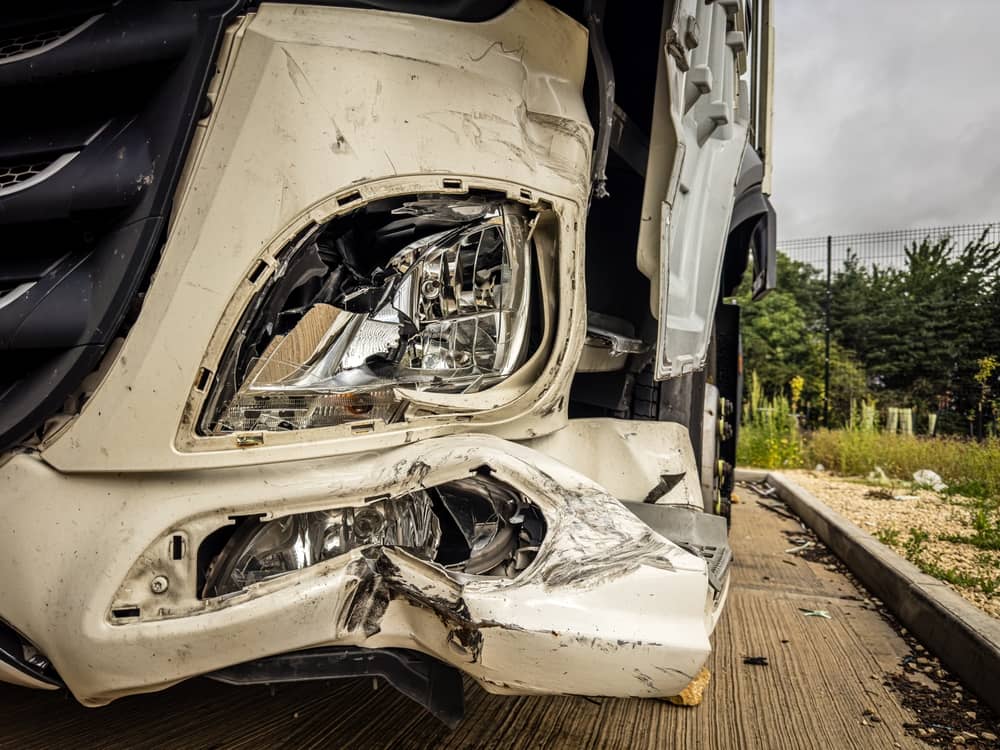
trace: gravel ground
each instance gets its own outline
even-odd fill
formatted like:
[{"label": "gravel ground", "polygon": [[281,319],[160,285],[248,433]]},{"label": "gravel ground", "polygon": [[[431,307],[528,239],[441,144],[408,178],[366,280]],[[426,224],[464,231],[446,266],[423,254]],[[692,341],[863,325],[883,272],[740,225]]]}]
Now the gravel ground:
[{"label": "gravel ground", "polygon": [[[993,577],[1000,568],[1000,553],[981,550],[971,545],[942,541],[939,536],[970,533],[968,508],[962,506],[963,499],[955,497],[945,498],[929,490],[915,489],[902,481],[891,487],[878,487],[859,479],[836,477],[824,472],[796,470],[783,472],[837,512],[843,515],[872,535],[884,530],[893,529],[899,533],[890,546],[904,557],[911,528],[928,532],[929,538],[922,546],[924,559],[933,561],[942,568],[973,576]],[[1000,595],[988,596],[976,588],[952,586],[960,595],[993,617],[1000,618]]]}]

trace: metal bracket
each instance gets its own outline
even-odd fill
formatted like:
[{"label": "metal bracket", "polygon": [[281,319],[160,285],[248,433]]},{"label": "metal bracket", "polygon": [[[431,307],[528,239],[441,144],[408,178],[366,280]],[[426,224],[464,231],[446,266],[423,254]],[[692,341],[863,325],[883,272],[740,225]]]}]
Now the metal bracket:
[{"label": "metal bracket", "polygon": [[654,503],[624,501],[624,505],[653,530],[692,554],[705,560],[710,584],[716,592],[721,592],[733,555],[728,539],[728,527],[724,517],[704,512],[694,507],[679,505],[658,505]]},{"label": "metal bracket", "polygon": [[649,153],[649,144],[648,139],[620,107],[613,105],[613,121],[610,148],[617,154],[640,176],[645,177]]},{"label": "metal bracket", "polygon": [[589,33],[589,49],[594,62],[597,77],[599,96],[599,117],[592,169],[592,195],[599,199],[609,196],[606,186],[606,168],[612,135],[614,115],[615,84],[614,73],[610,55],[605,42],[603,29],[605,12],[605,0],[587,0],[585,11]]},{"label": "metal bracket", "polygon": [[588,311],[587,333],[588,338],[597,339],[605,343],[610,350],[609,355],[613,357],[622,356],[629,354],[642,354],[649,350],[649,345],[640,339],[634,337],[634,330],[628,321]]}]

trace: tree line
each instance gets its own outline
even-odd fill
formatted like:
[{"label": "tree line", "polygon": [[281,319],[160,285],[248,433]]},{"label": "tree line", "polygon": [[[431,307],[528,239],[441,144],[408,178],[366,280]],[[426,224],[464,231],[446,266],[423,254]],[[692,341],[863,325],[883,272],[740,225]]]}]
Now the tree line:
[{"label": "tree line", "polygon": [[[891,406],[914,408],[919,430],[926,432],[929,414],[935,415],[936,433],[982,436],[996,430],[1000,409],[1000,243],[988,242],[985,235],[959,248],[948,237],[908,245],[901,266],[884,268],[867,265],[850,250],[847,261],[833,275],[829,296],[831,337],[830,426],[846,425],[862,400],[875,401],[880,409]],[[756,372],[767,394],[787,396],[807,426],[820,426],[823,421],[825,341],[827,287],[824,275],[812,266],[778,254],[778,288],[761,301],[751,302],[748,278],[736,293],[742,306],[745,373]]]}]

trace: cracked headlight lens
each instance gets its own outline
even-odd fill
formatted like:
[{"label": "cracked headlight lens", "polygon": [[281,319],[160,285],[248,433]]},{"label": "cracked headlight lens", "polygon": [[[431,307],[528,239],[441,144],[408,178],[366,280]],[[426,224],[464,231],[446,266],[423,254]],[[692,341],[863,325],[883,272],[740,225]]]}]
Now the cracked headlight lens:
[{"label": "cracked headlight lens", "polygon": [[214,597],[240,591],[251,585],[296,571],[362,547],[369,558],[384,547],[398,548],[455,574],[515,577],[534,560],[546,531],[546,522],[539,508],[513,487],[490,476],[473,476],[355,506],[296,514],[260,523],[256,518],[243,518],[206,570],[202,597]]},{"label": "cracked headlight lens", "polygon": [[399,201],[389,208],[378,206],[354,218],[359,227],[338,218],[293,249],[277,271],[264,298],[251,308],[251,319],[244,320],[220,382],[224,392],[209,403],[215,415],[202,424],[210,434],[257,430],[292,430],[377,419],[390,422],[401,418],[406,405],[398,388],[457,393],[480,390],[500,382],[524,362],[528,355],[532,215],[523,205],[499,199],[426,197]]},{"label": "cracked headlight lens", "polygon": [[432,501],[426,490],[405,496],[375,502],[365,506],[291,515],[263,523],[246,525],[233,535],[206,577],[205,596],[217,596],[241,590],[252,584],[298,570],[338,556],[355,548],[373,545],[399,547],[421,557],[434,559],[441,535],[440,525],[432,507]]}]

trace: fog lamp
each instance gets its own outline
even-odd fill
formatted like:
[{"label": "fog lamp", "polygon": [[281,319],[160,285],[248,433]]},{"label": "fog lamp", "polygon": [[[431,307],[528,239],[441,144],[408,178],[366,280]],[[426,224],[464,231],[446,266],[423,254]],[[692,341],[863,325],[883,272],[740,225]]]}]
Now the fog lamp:
[{"label": "fog lamp", "polygon": [[534,560],[547,528],[540,509],[515,488],[490,476],[473,476],[358,506],[296,514],[261,523],[254,519],[244,519],[208,567],[202,596],[211,597],[237,592],[253,584],[299,570],[359,548],[397,547],[456,574],[514,577]]}]

